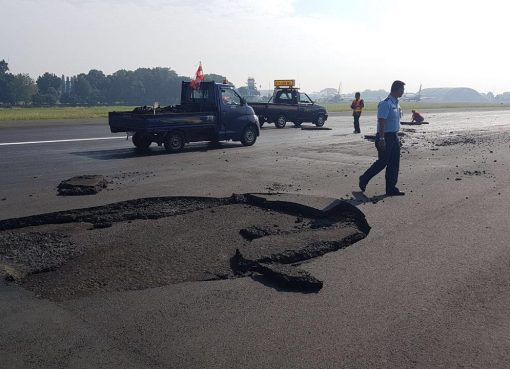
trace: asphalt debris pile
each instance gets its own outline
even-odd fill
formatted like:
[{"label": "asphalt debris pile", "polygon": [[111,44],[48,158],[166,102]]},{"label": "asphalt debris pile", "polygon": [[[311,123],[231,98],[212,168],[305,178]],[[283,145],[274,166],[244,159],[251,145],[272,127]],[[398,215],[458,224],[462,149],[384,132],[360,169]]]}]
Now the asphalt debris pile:
[{"label": "asphalt debris pile", "polygon": [[264,189],[270,193],[279,193],[289,191],[301,191],[300,185],[293,186],[295,185],[291,184],[284,184],[276,182],[273,183],[269,185],[267,185]]},{"label": "asphalt debris pile", "polygon": [[[376,135],[369,135],[365,134],[364,137],[366,140],[374,142],[376,138]],[[407,136],[406,135],[406,133],[404,132],[398,132],[398,136],[401,137]]]},{"label": "asphalt debris pile", "polygon": [[108,291],[123,291],[149,288],[184,282],[216,280],[250,276],[278,289],[297,291],[318,291],[324,283],[302,269],[302,264],[311,259],[348,246],[366,237],[370,229],[362,212],[352,205],[341,201],[324,211],[293,202],[276,200],[276,196],[244,194],[223,198],[185,197],[162,197],[133,200],[91,208],[44,214],[0,221],[0,274],[45,298],[60,301]]},{"label": "asphalt debris pile", "polygon": [[403,125],[423,125],[428,124],[430,123],[425,121],[421,122],[405,121],[401,121],[400,124]]},{"label": "asphalt debris pile", "polygon": [[464,135],[454,135],[456,136],[446,137],[448,138],[439,139],[433,143],[436,146],[449,146],[463,144],[477,144],[478,142],[476,138]]},{"label": "asphalt debris pile", "polygon": [[59,195],[64,196],[69,196],[92,195],[96,194],[103,189],[107,187],[107,182],[105,178],[101,175],[81,175],[63,181],[58,185],[57,189]]},{"label": "asphalt debris pile", "polygon": [[463,171],[464,175],[473,176],[481,176],[482,174],[485,175],[486,173],[486,171],[484,169],[483,171],[477,170],[472,171],[468,170],[464,170],[466,171]]},{"label": "asphalt debris pile", "polygon": [[320,290],[323,286],[323,282],[298,267],[303,262],[349,246],[364,238],[368,233],[370,229],[362,212],[355,207],[345,202],[339,201],[325,211],[289,202],[269,200],[264,197],[251,195],[250,199],[253,204],[275,210],[283,211],[288,214],[295,216],[294,224],[291,230],[282,230],[276,225],[262,229],[254,227],[242,229],[240,233],[252,242],[240,246],[231,260],[232,270],[237,274],[243,275],[256,273],[264,276],[277,286],[286,290],[313,292]]},{"label": "asphalt debris pile", "polygon": [[69,260],[79,255],[82,252],[72,244],[68,236],[60,232],[40,232],[27,230],[20,232],[19,230],[0,232],[0,273],[3,273],[7,280],[19,280],[24,278],[29,273],[35,274],[53,270],[59,267]]},{"label": "asphalt debris pile", "polygon": [[157,174],[152,171],[124,171],[126,172],[121,172],[110,177],[108,182],[109,186],[109,190],[113,190],[115,186],[120,186],[125,185],[129,183],[132,184],[136,184],[157,176]]}]

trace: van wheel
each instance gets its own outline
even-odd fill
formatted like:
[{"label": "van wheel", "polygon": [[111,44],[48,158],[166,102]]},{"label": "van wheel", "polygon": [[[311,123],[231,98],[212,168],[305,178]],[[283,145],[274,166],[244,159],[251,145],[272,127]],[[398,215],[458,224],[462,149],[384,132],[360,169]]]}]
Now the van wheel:
[{"label": "van wheel", "polygon": [[133,143],[136,148],[140,150],[147,150],[151,144],[151,139],[149,135],[137,132],[133,135],[132,140]]},{"label": "van wheel", "polygon": [[251,125],[244,129],[243,134],[242,132],[241,143],[245,146],[249,146],[253,145],[256,141],[257,137],[256,127],[255,127]]},{"label": "van wheel", "polygon": [[325,123],[325,116],[323,114],[319,114],[319,115],[316,120],[315,125],[318,127],[322,127]]},{"label": "van wheel", "polygon": [[182,134],[175,132],[174,133],[170,133],[166,138],[164,142],[164,146],[166,151],[169,153],[175,153],[181,151],[184,147],[184,138]]},{"label": "van wheel", "polygon": [[276,120],[275,122],[275,126],[278,128],[284,128],[286,124],[287,121],[285,116],[283,115],[279,115]]}]

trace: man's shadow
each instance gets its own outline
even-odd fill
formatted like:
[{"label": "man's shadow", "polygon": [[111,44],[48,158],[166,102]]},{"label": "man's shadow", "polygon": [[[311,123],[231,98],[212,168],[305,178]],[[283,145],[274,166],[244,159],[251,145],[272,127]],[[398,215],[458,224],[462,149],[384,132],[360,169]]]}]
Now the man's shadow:
[{"label": "man's shadow", "polygon": [[353,196],[355,200],[350,200],[356,202],[359,204],[370,203],[368,202],[375,204],[380,201],[388,197],[390,197],[389,196],[385,194],[372,196],[370,197],[366,196],[363,192],[359,191],[352,191]]},{"label": "man's shadow", "polygon": [[377,195],[369,197],[364,194],[363,192],[359,191],[352,191],[353,198],[349,199],[338,199],[334,201],[323,209],[323,211],[327,211],[329,209],[333,207],[340,202],[345,202],[355,206],[368,203],[376,204],[378,202],[390,196],[386,195],[387,194],[381,195]]}]

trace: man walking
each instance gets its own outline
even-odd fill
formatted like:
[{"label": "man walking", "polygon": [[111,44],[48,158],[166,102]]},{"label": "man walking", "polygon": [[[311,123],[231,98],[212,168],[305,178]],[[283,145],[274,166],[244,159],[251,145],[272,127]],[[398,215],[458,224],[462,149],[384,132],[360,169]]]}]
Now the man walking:
[{"label": "man walking", "polygon": [[386,195],[391,196],[400,196],[406,194],[400,191],[396,186],[399,172],[400,154],[400,142],[398,136],[398,132],[400,129],[400,113],[399,98],[403,95],[405,83],[397,80],[392,83],[390,95],[387,98],[379,103],[377,115],[377,131],[375,145],[378,152],[378,158],[366,172],[359,177],[359,187],[364,192],[368,183],[373,177],[386,168],[385,176],[386,182]]},{"label": "man walking", "polygon": [[364,103],[363,99],[360,98],[360,92],[356,92],[355,94],[355,98],[352,103],[351,106],[352,111],[353,109],[354,127],[354,133],[360,133],[359,119],[361,115],[362,110],[364,107]]}]

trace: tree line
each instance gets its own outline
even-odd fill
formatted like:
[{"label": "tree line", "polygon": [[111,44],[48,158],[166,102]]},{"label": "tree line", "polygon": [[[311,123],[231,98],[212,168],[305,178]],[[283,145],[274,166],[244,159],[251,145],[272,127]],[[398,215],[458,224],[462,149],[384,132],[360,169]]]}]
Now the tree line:
[{"label": "tree line", "polygon": [[[27,74],[13,74],[9,72],[8,63],[4,60],[0,60],[0,104],[15,105],[21,104],[42,105],[56,105],[60,104],[71,105],[144,105],[158,102],[162,105],[176,104],[180,101],[181,81],[190,81],[190,77],[180,76],[172,69],[163,67],[149,68],[139,68],[133,71],[119,70],[110,75],[105,75],[102,71],[93,69],[88,72],[69,77],[61,76],[46,72],[35,80]],[[208,81],[223,82],[226,77],[215,74],[206,74],[203,80]]]}]

